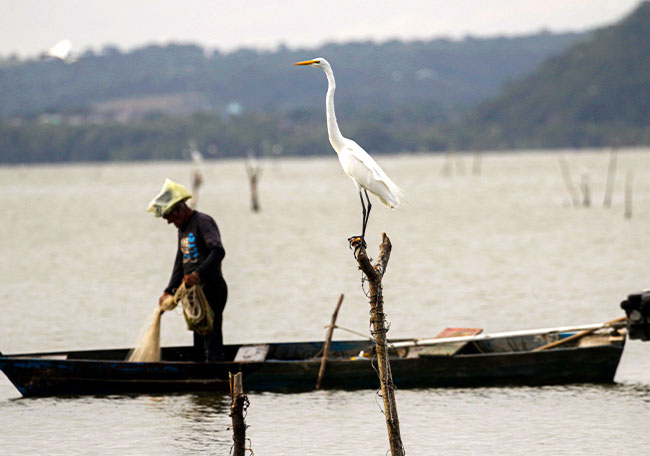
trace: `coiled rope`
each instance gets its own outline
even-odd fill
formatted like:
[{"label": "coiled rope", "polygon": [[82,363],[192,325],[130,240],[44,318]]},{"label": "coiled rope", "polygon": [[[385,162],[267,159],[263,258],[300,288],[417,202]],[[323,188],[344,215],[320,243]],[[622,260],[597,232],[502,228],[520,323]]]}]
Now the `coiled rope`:
[{"label": "coiled rope", "polygon": [[187,289],[183,282],[173,296],[164,300],[160,307],[164,311],[173,310],[180,301],[188,329],[203,335],[208,333],[212,330],[214,315],[201,286],[197,284]]}]

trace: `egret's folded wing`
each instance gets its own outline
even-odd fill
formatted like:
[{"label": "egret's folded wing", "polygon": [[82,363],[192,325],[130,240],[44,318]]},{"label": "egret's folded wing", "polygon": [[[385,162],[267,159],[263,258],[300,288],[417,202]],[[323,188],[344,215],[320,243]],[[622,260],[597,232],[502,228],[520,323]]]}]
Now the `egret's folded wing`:
[{"label": "egret's folded wing", "polygon": [[403,192],[388,176],[381,168],[371,156],[354,141],[349,140],[344,148],[343,155],[347,159],[344,168],[347,175],[352,178],[360,185],[375,195],[387,206],[391,208],[397,207],[400,202],[400,196]]}]

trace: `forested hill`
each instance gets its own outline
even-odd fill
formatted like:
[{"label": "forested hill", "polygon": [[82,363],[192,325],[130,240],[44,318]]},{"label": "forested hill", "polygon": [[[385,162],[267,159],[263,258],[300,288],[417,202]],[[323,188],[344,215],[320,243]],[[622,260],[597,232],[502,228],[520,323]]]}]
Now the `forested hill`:
[{"label": "forested hill", "polygon": [[569,147],[650,144],[650,2],[643,2],[633,13],[617,24],[597,30],[587,39],[572,46],[564,53],[547,60],[534,74],[507,86],[499,96],[479,106],[468,121],[458,126],[465,132],[460,147],[518,148],[541,147]]},{"label": "forested hill", "polygon": [[295,61],[324,56],[332,63],[337,79],[337,104],[342,106],[389,109],[413,104],[434,106],[439,110],[464,108],[495,94],[504,83],[530,73],[546,58],[561,52],[585,35],[541,33],[524,37],[452,40],[440,39],[428,41],[404,42],[329,44],[315,49],[293,50],[282,48],[272,52],[260,52],[246,49],[230,53],[209,52],[196,45],[149,46],[125,53],[109,46],[98,53],[85,52],[78,63],[67,65],[57,61],[3,59],[0,63],[0,115],[6,116],[96,108],[104,110],[136,109],[159,109],[168,114],[188,114],[196,111],[221,110],[227,105],[267,112],[322,105],[325,83],[322,75],[309,75],[292,66]]},{"label": "forested hill", "polygon": [[650,145],[650,2],[645,2],[619,23],[584,34],[553,35],[545,33],[526,37],[450,41],[329,44],[318,49],[265,52],[242,50],[228,54],[210,53],[194,45],[149,46],[126,54],[109,48],[97,55],[86,53],[79,63],[67,65],[60,62],[3,60],[0,64],[0,163],[180,159],[190,139],[210,158],[244,156],[251,151],[260,154],[310,155],[332,153],[326,134],[324,104],[326,81],[321,71],[293,66],[296,61],[325,56],[332,63],[337,79],[337,115],[344,135],[353,138],[371,153],[460,149],[508,149],[629,145]]}]

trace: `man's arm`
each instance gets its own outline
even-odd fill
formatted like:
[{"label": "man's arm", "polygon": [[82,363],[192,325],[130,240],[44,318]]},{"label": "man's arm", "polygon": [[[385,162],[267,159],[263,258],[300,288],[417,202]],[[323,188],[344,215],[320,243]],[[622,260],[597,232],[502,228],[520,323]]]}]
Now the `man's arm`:
[{"label": "man's arm", "polygon": [[202,281],[216,274],[220,273],[222,260],[225,256],[225,250],[222,244],[220,233],[215,221],[209,216],[204,216],[201,220],[198,226],[200,232],[205,246],[209,249],[209,253],[202,263],[198,266],[197,271]]},{"label": "man's arm", "polygon": [[197,269],[197,271],[202,281],[206,276],[206,274],[210,276],[210,271],[220,270],[220,266],[221,262],[225,256],[225,251],[222,246],[217,246],[219,247],[211,248],[210,252],[206,258]]}]

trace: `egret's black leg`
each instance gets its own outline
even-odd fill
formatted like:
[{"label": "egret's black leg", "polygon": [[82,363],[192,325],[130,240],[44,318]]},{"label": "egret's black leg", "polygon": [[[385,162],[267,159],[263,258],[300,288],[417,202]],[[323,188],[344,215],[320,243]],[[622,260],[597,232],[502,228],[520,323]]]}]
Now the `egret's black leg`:
[{"label": "egret's black leg", "polygon": [[366,197],[367,207],[367,212],[363,200],[363,198],[360,193],[363,209],[363,218],[362,233],[361,237],[365,242],[365,233],[371,209],[372,206],[366,189],[364,189],[364,192]]},{"label": "egret's black leg", "polygon": [[362,207],[362,232],[361,236],[362,240],[364,238],[366,222],[366,215],[367,213],[365,204],[363,199],[363,195],[361,191],[359,191],[359,194]]},{"label": "egret's black leg", "polygon": [[[364,248],[367,246],[365,240],[365,233],[368,221],[371,208],[372,206],[367,192],[364,188],[364,192],[366,197],[365,203],[361,190],[359,194],[362,207],[362,234],[359,236],[354,236],[349,238],[348,240],[350,243],[350,248],[353,248],[353,243],[360,239],[360,245]],[[355,249],[358,248],[355,244]],[[367,209],[366,207],[366,203],[367,201]]]}]

